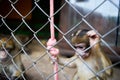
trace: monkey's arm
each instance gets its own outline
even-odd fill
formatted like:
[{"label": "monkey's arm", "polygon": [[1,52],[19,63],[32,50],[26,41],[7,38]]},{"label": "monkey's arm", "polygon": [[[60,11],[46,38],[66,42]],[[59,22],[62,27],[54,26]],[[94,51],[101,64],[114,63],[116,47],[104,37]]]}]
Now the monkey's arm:
[{"label": "monkey's arm", "polygon": [[76,58],[76,56],[74,56],[70,58],[64,57],[59,55],[58,58],[58,63],[62,65],[66,65],[67,67],[74,68],[76,67],[75,61],[74,61]]},{"label": "monkey's arm", "polygon": [[[89,43],[90,41],[90,46],[92,46],[92,48],[91,48],[93,52],[91,53],[97,54],[95,55],[99,55],[98,56],[101,60],[101,65],[102,65],[104,69],[112,64],[109,58],[107,57],[102,49],[100,42],[100,36],[93,30],[89,31],[88,31],[87,35],[88,35],[90,40]],[[105,72],[109,75],[111,75],[112,70],[111,69],[107,69]],[[93,45],[94,45],[94,46],[93,47]]]},{"label": "monkey's arm", "polygon": [[[100,44],[95,46],[97,47],[95,49],[97,53],[99,56],[100,59],[101,57],[102,65],[104,69],[111,65],[112,65],[111,61],[105,54],[103,50],[100,45]],[[112,69],[107,69],[105,72],[109,75],[111,75],[112,71]]]},{"label": "monkey's arm", "polygon": [[[113,64],[111,63],[110,59],[107,56],[103,54],[103,55],[101,55],[102,58],[101,59],[103,63],[103,66],[105,70],[105,68]],[[108,75],[111,75],[112,72],[112,69],[111,68],[106,70],[105,72],[107,73]],[[104,56],[103,55],[104,55]],[[102,56],[103,56],[103,57]]]},{"label": "monkey's arm", "polygon": [[18,55],[13,59],[15,64],[13,64],[13,61],[11,65],[10,63],[9,69],[12,74],[11,78],[14,79],[20,77],[21,74],[24,68],[24,67],[21,61],[21,55],[22,54]]}]

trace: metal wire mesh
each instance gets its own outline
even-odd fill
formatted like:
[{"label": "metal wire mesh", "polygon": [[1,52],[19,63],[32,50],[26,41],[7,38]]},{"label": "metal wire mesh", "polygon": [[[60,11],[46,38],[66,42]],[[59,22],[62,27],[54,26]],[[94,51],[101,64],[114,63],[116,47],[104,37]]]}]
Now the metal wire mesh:
[{"label": "metal wire mesh", "polygon": [[[15,1],[8,0],[8,2],[10,5],[10,9],[8,13],[3,15],[0,15],[1,19],[0,29],[1,28],[2,28],[1,31],[5,33],[8,32],[9,32],[10,36],[8,40],[13,39],[14,39],[16,43],[20,48],[16,53],[15,55],[11,55],[3,45],[3,47],[6,51],[7,53],[10,57],[10,59],[14,65],[15,67],[19,69],[16,63],[16,61],[14,61],[14,58],[19,55],[20,55],[25,58],[23,61],[25,68],[25,70],[21,71],[21,75],[23,78],[23,80],[26,80],[25,76],[24,78],[24,73],[26,73],[31,76],[33,77],[32,75],[34,75],[34,77],[41,77],[37,80],[53,80],[54,73],[52,68],[53,68],[52,64],[49,62],[55,60],[52,60],[51,55],[47,49],[47,48],[43,42],[43,40],[39,38],[39,32],[40,34],[42,30],[46,29],[51,21],[48,12],[47,12],[42,8],[40,4],[41,0],[36,0],[32,1],[33,7],[32,5],[32,9],[25,15],[21,15],[23,14],[16,8],[16,4],[20,1],[19,0],[15,0]],[[53,46],[57,46],[63,39],[74,51],[75,49],[71,44],[68,38],[69,34],[70,34],[75,30],[79,28],[77,27],[83,23],[88,26],[87,27],[87,28],[95,30],[99,35],[103,44],[104,45],[118,58],[120,59],[120,57],[118,53],[109,45],[111,44],[115,44],[111,42],[109,43],[105,40],[103,39],[107,37],[107,36],[111,37],[112,32],[114,32],[118,29],[120,28],[120,25],[115,25],[106,32],[103,35],[98,29],[99,27],[96,28],[92,23],[88,21],[89,16],[94,15],[94,12],[102,6],[108,3],[113,6],[118,10],[119,10],[119,6],[112,0],[103,0],[97,3],[99,3],[99,4],[91,10],[84,14],[73,4],[72,0],[63,0],[62,4],[60,5],[59,9],[54,12],[54,16],[57,16],[55,15],[60,14],[61,10],[62,10],[68,5],[72,10],[76,15],[77,13],[78,18],[81,17],[79,20],[73,23],[72,21],[70,24],[67,25],[71,27],[70,28],[64,32],[60,27],[62,27],[57,25],[59,24],[54,24],[54,27],[59,34],[63,36],[62,37],[58,39],[57,43]],[[43,24],[42,26],[38,26],[37,31],[35,28],[34,30],[34,25],[30,25],[32,24],[27,20],[26,20],[28,16],[33,13],[36,9],[37,10],[43,14],[47,19]],[[60,74],[60,80],[72,80],[68,77],[70,77],[69,73],[66,73],[66,71],[64,71],[68,65],[76,60],[77,59],[73,59],[72,61],[63,66],[59,65],[59,69],[57,73]],[[29,32],[32,34],[25,36],[31,36],[28,40],[23,43],[21,41],[20,42],[16,36],[17,32],[17,31],[21,30],[22,27],[25,27],[27,31],[24,32]],[[20,20],[16,26],[15,24],[15,28],[12,28],[10,24],[8,22],[8,18],[12,13],[14,10],[20,18]],[[80,57],[79,57],[84,64],[97,76],[101,73],[105,71],[107,69],[112,68],[120,63],[120,61],[117,62],[103,70],[99,71],[100,72],[95,73],[84,60]],[[31,50],[35,49],[32,53],[33,55],[29,54],[29,50],[28,53],[25,48],[30,44],[32,44],[32,48],[30,48]],[[7,78],[10,80],[10,78],[5,70],[5,67],[7,66],[1,65],[1,69]],[[36,52],[40,55],[34,56],[34,52]],[[33,42],[31,41],[35,41],[37,43],[37,47],[36,48],[36,44]],[[3,27],[2,29],[3,26],[6,30],[4,31],[2,31]],[[36,72],[36,74],[32,74],[32,70],[34,72]],[[60,16],[62,16],[67,13],[62,12],[65,13]],[[49,10],[49,6],[47,9]],[[13,21],[13,23],[15,22],[17,21]],[[39,18],[41,17],[39,16],[38,16]],[[45,63],[45,64],[42,63],[46,62]],[[79,27],[82,28],[84,27]],[[46,70],[47,72],[45,72]],[[48,74],[46,73],[48,72]],[[34,80],[36,80],[35,78]],[[97,24],[97,21],[96,22]],[[103,28],[104,30],[104,27]],[[28,63],[25,63],[26,62]],[[43,64],[40,64],[41,63]]]}]

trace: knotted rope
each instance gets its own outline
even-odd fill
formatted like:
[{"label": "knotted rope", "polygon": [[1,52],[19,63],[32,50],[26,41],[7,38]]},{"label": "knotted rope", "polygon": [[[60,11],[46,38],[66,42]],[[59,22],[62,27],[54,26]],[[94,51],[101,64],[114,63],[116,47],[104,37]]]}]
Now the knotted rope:
[{"label": "knotted rope", "polygon": [[52,59],[53,59],[56,61],[52,64],[54,64],[54,71],[55,75],[54,76],[54,80],[58,80],[58,72],[57,74],[58,70],[58,63],[56,62],[57,56],[58,52],[59,54],[59,49],[55,48],[54,46],[56,43],[55,35],[54,26],[54,0],[50,0],[50,31],[51,37],[48,41],[47,44],[47,48],[51,54],[52,55]]}]

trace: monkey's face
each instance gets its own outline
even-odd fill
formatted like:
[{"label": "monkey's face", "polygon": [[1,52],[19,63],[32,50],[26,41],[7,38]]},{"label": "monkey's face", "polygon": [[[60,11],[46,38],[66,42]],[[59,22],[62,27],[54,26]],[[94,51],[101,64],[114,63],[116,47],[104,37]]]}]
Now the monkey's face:
[{"label": "monkey's face", "polygon": [[72,34],[72,38],[71,41],[73,45],[76,50],[80,55],[85,57],[88,56],[89,52],[89,50],[84,50],[88,48],[90,44],[89,43],[89,38],[86,33],[89,31],[85,29],[83,30],[79,30],[76,32]]},{"label": "monkey's face", "polygon": [[0,60],[1,62],[5,62],[7,59],[8,61],[9,55],[7,54],[11,53],[12,49],[14,49],[14,45],[13,40],[9,39],[5,37],[4,37],[0,39]]}]

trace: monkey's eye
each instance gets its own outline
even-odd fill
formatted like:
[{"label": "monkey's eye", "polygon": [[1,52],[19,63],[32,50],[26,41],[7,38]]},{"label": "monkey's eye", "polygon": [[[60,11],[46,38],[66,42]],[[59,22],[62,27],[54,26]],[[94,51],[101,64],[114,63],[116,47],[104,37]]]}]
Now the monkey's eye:
[{"label": "monkey's eye", "polygon": [[75,45],[74,48],[77,48]]},{"label": "monkey's eye", "polygon": [[81,49],[85,48],[83,46],[79,46],[80,50]]},{"label": "monkey's eye", "polygon": [[1,48],[0,47],[0,51],[3,51],[5,49]]},{"label": "monkey's eye", "polygon": [[79,49],[83,49],[84,51],[85,47],[83,46],[74,46],[74,48]]}]

